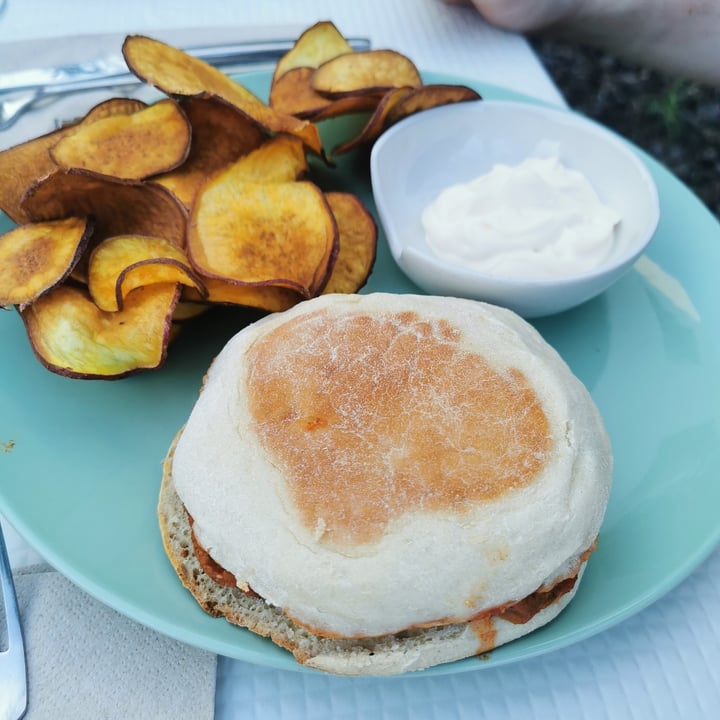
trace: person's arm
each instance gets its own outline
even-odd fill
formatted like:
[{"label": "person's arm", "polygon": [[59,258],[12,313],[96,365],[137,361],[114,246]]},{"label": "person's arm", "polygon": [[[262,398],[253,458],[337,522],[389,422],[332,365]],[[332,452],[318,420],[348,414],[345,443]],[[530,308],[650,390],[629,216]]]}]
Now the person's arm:
[{"label": "person's arm", "polygon": [[669,73],[720,86],[720,0],[471,0],[488,22],[502,28],[524,33],[551,33],[555,36],[602,47],[615,54]]}]

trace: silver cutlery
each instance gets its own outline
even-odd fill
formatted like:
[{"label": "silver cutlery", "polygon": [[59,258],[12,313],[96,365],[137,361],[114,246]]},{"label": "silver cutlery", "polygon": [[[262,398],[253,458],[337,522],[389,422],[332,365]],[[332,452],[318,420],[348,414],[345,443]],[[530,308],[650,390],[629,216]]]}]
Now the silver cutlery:
[{"label": "silver cutlery", "polygon": [[27,679],[25,653],[19,612],[9,560],[7,554],[4,537],[0,526],[0,582],[7,633],[6,648],[0,651],[0,720],[18,720],[24,716],[27,708]]},{"label": "silver cutlery", "polygon": [[[0,74],[0,131],[13,125],[23,113],[63,95],[102,88],[115,88],[130,87],[143,84],[136,76],[129,72],[122,55],[109,56],[86,62],[60,65],[53,67],[32,69]],[[211,45],[187,48],[186,52],[207,62],[228,73],[277,61],[294,45],[295,40],[280,40],[251,41],[234,44]],[[348,38],[348,42],[354,50],[367,50],[371,46],[368,38]]]}]

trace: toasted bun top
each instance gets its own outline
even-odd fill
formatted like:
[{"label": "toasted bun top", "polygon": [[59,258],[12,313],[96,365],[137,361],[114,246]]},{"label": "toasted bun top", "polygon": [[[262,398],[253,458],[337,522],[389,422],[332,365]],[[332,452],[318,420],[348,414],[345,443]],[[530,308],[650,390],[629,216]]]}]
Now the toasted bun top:
[{"label": "toasted bun top", "polygon": [[609,443],[598,412],[587,391],[533,327],[509,311],[469,300],[379,293],[368,295],[329,295],[305,302],[284,313],[272,315],[236,334],[214,361],[176,448],[171,471],[177,491],[192,516],[197,537],[213,558],[268,601],[317,633],[340,636],[381,635],[419,626],[468,619],[487,609],[520,599],[566,571],[596,538],[608,498],[612,466]]}]

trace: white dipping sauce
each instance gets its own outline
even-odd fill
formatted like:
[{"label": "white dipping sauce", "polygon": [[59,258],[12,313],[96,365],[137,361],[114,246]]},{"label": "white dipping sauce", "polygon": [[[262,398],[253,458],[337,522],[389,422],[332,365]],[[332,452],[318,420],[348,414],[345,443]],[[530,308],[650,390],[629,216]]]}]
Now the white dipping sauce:
[{"label": "white dipping sauce", "polygon": [[488,173],[469,182],[448,187],[423,211],[422,220],[428,245],[439,258],[495,276],[543,279],[579,274],[597,268],[611,255],[614,244],[614,227],[621,219],[614,210],[603,204],[584,175],[563,165],[556,157],[532,157],[515,166],[498,164]]}]

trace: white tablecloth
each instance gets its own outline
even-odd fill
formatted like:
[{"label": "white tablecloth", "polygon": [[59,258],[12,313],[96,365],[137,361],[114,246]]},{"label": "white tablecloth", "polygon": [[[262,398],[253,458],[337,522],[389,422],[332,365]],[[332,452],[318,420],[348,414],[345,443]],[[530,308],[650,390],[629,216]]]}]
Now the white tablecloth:
[{"label": "white tablecloth", "polygon": [[[720,554],[717,550],[683,583],[663,599],[618,626],[572,647],[509,666],[434,678],[368,679],[355,680],[273,670],[223,658],[218,661],[216,720],[244,719],[367,718],[572,718],[623,719],[675,718],[711,720],[720,714]],[[114,3],[88,3],[83,0],[64,0],[59,4],[36,0],[11,0],[0,20],[0,72],[10,68],[10,55],[3,52],[3,43],[80,34],[166,31],[191,27],[205,28],[242,26],[245,35],[255,27],[279,25],[303,28],[321,19],[332,19],[345,34],[370,37],[374,47],[391,47],[409,54],[422,69],[448,72],[502,85],[561,105],[563,99],[523,39],[488,29],[471,9],[448,8],[437,0],[367,0],[355,3],[332,0],[211,2],[132,0]],[[37,554],[10,528],[5,526],[12,562],[17,566],[37,561]]]}]

